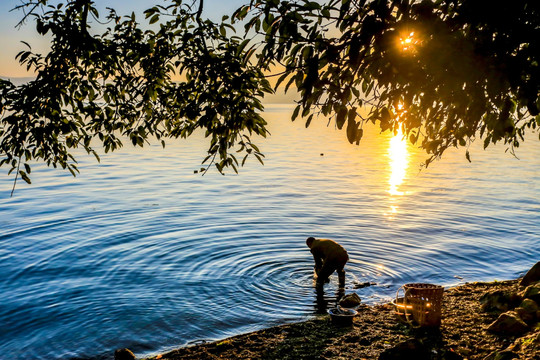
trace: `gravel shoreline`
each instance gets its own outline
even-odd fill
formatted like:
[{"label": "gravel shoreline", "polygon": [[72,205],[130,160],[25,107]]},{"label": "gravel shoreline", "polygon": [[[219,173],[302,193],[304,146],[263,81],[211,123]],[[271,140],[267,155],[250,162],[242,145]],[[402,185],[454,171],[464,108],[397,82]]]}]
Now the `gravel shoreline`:
[{"label": "gravel shoreline", "polygon": [[483,283],[479,282],[466,284],[445,290],[442,311],[442,326],[435,330],[415,329],[398,321],[392,304],[373,306],[361,305],[351,327],[340,328],[333,326],[328,315],[322,316],[314,320],[279,326],[233,337],[215,342],[186,347],[152,357],[147,360],[168,359],[172,360],[185,359],[378,359],[484,359],[488,360],[523,359],[540,360],[540,323],[532,324],[527,334],[513,335],[496,335],[486,330],[498,318],[502,311],[484,311],[480,300],[486,293],[501,292],[515,294],[523,290],[518,280]]}]

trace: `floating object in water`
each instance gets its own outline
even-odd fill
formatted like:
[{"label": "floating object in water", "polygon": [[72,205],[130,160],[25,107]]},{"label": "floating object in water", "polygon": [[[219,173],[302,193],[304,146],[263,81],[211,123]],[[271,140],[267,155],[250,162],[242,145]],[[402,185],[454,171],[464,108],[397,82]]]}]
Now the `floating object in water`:
[{"label": "floating object in water", "polygon": [[358,289],[375,285],[377,285],[376,283],[372,282],[365,282],[363,283],[355,283],[354,286],[355,289]]}]

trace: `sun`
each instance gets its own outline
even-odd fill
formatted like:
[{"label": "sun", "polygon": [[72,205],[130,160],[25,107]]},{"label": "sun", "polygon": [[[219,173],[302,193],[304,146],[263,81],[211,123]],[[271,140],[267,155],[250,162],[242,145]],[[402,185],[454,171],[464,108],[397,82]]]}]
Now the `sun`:
[{"label": "sun", "polygon": [[415,38],[415,33],[416,32],[412,31],[407,34],[404,35],[399,38],[399,44],[400,48],[404,51],[409,51],[413,49],[414,49],[414,47],[418,42],[418,40],[416,36]]}]

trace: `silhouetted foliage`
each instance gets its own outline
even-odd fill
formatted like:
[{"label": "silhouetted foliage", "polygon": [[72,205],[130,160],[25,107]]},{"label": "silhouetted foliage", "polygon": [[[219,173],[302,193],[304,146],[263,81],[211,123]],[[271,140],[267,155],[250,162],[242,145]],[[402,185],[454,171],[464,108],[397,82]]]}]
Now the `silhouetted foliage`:
[{"label": "silhouetted foliage", "polygon": [[[5,79],[0,81],[0,165],[7,165],[29,183],[30,160],[38,160],[76,172],[76,162],[70,151],[79,146],[98,156],[93,147],[100,144],[106,152],[116,150],[127,136],[134,145],[143,146],[151,136],[161,140],[189,136],[198,128],[203,129],[209,139],[208,157],[203,162],[214,163],[220,172],[230,165],[236,171],[251,153],[262,162],[260,150],[251,142],[250,134],[267,136],[266,123],[261,116],[263,95],[273,92],[267,77],[277,76],[276,88],[282,84],[299,92],[300,100],[291,118],[304,117],[307,127],[318,113],[332,118],[339,129],[345,128],[350,143],[360,142],[364,122],[374,122],[383,130],[402,131],[412,143],[419,143],[430,155],[427,164],[450,147],[469,146],[474,139],[482,139],[485,146],[502,141],[512,150],[521,143],[527,130],[539,126],[540,92],[540,2],[536,0],[404,0],[252,1],[218,23],[201,19],[202,1],[196,4],[170,0],[147,10],[145,24],[138,24],[134,15],[120,17],[113,9],[106,16],[108,27],[102,34],[89,26],[89,19],[101,19],[91,0],[74,0],[61,5],[50,5],[48,0],[27,0],[18,8],[25,9],[25,18],[34,20],[38,33],[52,37],[51,50],[44,56],[28,50],[18,54],[19,61],[38,74],[35,80],[18,87]],[[242,161],[236,159],[234,151],[240,152]]]}]

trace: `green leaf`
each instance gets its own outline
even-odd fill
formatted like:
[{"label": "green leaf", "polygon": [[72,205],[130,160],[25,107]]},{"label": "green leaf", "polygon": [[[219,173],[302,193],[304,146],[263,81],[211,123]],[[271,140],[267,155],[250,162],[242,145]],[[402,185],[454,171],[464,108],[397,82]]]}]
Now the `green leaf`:
[{"label": "green leaf", "polygon": [[158,14],[154,14],[156,15],[153,15],[149,21],[149,24],[153,24],[157,22],[158,20],[159,22],[160,15]]},{"label": "green leaf", "polygon": [[358,127],[358,122],[357,124],[354,120],[350,120],[348,121],[347,130],[347,138],[349,142],[349,143],[353,144],[356,140]]},{"label": "green leaf", "polygon": [[25,171],[21,170],[20,169],[19,173],[21,177],[27,184],[31,184],[31,180],[30,179],[26,173]]},{"label": "green leaf", "polygon": [[356,145],[360,145],[359,144],[363,136],[363,128],[362,130],[361,128],[357,130],[356,139],[355,138],[356,144]]},{"label": "green leaf", "polygon": [[314,115],[312,113],[308,118],[306,122],[305,126],[307,129],[310,125]]},{"label": "green leaf", "polygon": [[259,162],[263,165],[264,165],[264,163],[262,159],[261,155],[257,154],[255,154],[255,156]]},{"label": "green leaf", "polygon": [[357,114],[357,110],[355,106],[348,111],[348,121],[355,121]]},{"label": "green leaf", "polygon": [[293,122],[296,118],[297,118],[301,107],[301,105],[297,105],[294,110],[291,118]]},{"label": "green leaf", "polygon": [[305,6],[304,6],[306,10],[312,11],[313,10],[317,10],[321,9],[321,5],[316,2],[312,1],[308,1],[310,2],[307,2]]},{"label": "green leaf", "polygon": [[236,55],[239,56],[244,50],[249,43],[250,41],[250,39],[246,39],[239,44],[237,50]]},{"label": "green leaf", "polygon": [[336,116],[336,124],[339,130],[341,130],[345,122],[348,112],[346,108],[345,107],[341,107],[338,112]]}]

